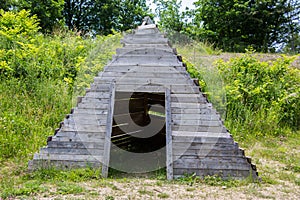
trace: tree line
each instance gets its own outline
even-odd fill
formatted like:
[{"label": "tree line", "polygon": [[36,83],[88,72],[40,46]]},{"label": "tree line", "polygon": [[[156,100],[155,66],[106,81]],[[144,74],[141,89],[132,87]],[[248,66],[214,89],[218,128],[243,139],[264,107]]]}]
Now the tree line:
[{"label": "tree line", "polygon": [[113,30],[118,31],[124,31],[135,27],[144,17],[150,13],[145,0],[0,0],[0,9],[7,11],[19,11],[24,9],[30,11],[32,15],[37,15],[41,29],[45,33],[50,33],[57,28],[65,26],[72,30],[75,30],[84,34],[88,33],[106,35],[112,33]]},{"label": "tree line", "polygon": [[[251,47],[261,52],[268,52],[283,51],[291,53],[300,53],[300,0],[198,0],[194,2],[195,9],[182,12],[180,9],[182,0],[172,0],[168,1],[162,0],[154,0],[158,6],[156,12],[160,19],[160,25],[168,32],[178,32],[183,33],[195,39],[209,42],[213,44],[217,47],[223,50],[233,52],[243,52],[247,48]],[[176,26],[171,25],[176,23]]]},{"label": "tree line", "polygon": [[300,18],[300,1],[295,0],[198,0],[194,2],[195,8],[182,11],[182,0],[151,0],[156,6],[155,13],[152,13],[147,5],[146,0],[0,0],[0,9],[7,11],[19,11],[23,9],[30,10],[31,14],[38,17],[41,29],[45,33],[50,33],[57,28],[66,27],[71,30],[75,30],[82,34],[97,34],[106,35],[116,31],[123,31],[134,28],[138,25],[145,16],[149,15],[152,17],[156,16],[159,20],[158,25],[165,31],[171,35],[177,33],[183,34],[190,38],[211,43],[216,47],[225,51],[236,52],[242,52],[247,48],[251,47],[261,52],[267,52],[282,51],[294,53],[300,53]]}]

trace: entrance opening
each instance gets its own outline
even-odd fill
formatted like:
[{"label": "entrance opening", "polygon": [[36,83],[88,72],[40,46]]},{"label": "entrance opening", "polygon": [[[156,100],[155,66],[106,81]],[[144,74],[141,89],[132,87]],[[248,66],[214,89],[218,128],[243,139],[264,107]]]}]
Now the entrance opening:
[{"label": "entrance opening", "polygon": [[142,173],[157,170],[166,166],[166,133],[165,110],[165,93],[153,93],[137,92],[133,93],[123,92],[116,92],[115,95],[113,122],[111,138],[112,146],[111,144],[110,159],[110,167],[120,171],[131,173]]}]

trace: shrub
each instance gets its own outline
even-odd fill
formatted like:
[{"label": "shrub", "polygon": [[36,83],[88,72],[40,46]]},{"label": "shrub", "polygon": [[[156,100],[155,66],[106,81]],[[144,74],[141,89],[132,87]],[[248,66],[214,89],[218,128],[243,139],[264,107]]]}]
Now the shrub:
[{"label": "shrub", "polygon": [[243,127],[247,127],[248,131],[253,131],[262,135],[271,134],[280,134],[281,130],[280,128],[289,127],[294,129],[298,129],[300,125],[300,70],[289,67],[295,58],[283,56],[274,61],[262,62],[255,58],[251,52],[240,57],[234,58],[227,62],[220,60],[216,63],[220,73],[223,78],[226,85],[226,93],[227,105],[226,120],[233,123],[243,124]]}]

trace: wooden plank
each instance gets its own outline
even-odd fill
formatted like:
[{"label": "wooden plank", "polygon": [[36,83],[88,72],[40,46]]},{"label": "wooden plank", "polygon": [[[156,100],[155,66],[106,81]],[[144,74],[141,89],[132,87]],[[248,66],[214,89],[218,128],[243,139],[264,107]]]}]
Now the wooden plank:
[{"label": "wooden plank", "polygon": [[232,157],[232,156],[236,157],[245,158],[245,157],[239,149],[233,150],[220,150],[212,149],[208,151],[209,150],[201,150],[203,149],[195,150],[188,149],[184,152],[182,152],[182,150],[177,149],[173,149],[173,159],[175,160],[186,157],[200,158],[203,157],[221,157],[219,158],[228,157]]},{"label": "wooden plank", "polygon": [[[145,85],[130,83],[125,83],[123,84],[117,84],[116,86],[116,90],[119,92],[126,92],[130,91],[141,92],[156,92],[158,93],[165,92],[166,88],[170,88],[169,85],[170,84],[157,85],[151,84]],[[199,93],[199,89],[198,87],[190,86],[185,84],[181,85],[177,84],[174,84],[172,88],[172,92],[177,93],[175,92],[182,93],[188,93],[186,94],[193,93]],[[185,108],[184,106],[183,108],[177,103],[172,103],[171,104],[171,108],[176,108],[186,109]],[[199,105],[198,108],[205,107],[200,105]],[[173,107],[172,106],[172,104],[173,104]],[[196,106],[192,107],[193,108]]]},{"label": "wooden plank", "polygon": [[150,34],[155,34],[159,32],[158,29],[153,29],[155,28],[151,29],[139,29],[135,30],[135,35],[139,35]]},{"label": "wooden plank", "polygon": [[[114,72],[106,71],[98,77],[105,77],[114,79],[124,77],[124,76],[134,78],[168,78],[172,79],[173,78],[177,78],[190,79],[189,75],[187,72],[177,71],[170,71],[152,72],[147,72],[147,73],[135,70],[136,71],[120,72]],[[105,80],[104,78],[103,80]]]},{"label": "wooden plank", "polygon": [[217,137],[204,136],[206,137],[201,137],[187,136],[181,135],[179,136],[173,136],[173,142],[176,143],[181,143],[196,144],[221,144],[232,145],[237,146],[233,148],[237,148],[239,146],[235,145],[233,138],[228,135],[228,136],[216,138]]},{"label": "wooden plank", "polygon": [[39,160],[52,160],[69,161],[78,161],[95,162],[100,161],[100,163],[103,159],[103,157],[102,156],[90,155],[79,155],[61,154],[45,154],[39,153],[34,155],[34,159]]},{"label": "wooden plank", "polygon": [[[108,64],[105,68],[104,66],[104,71],[113,71],[111,70],[107,70],[107,68],[113,68],[119,67],[119,69],[118,69],[114,71],[118,71],[120,70],[120,67],[126,67],[131,66],[131,67],[128,71],[131,69],[135,69],[132,67],[139,67],[137,68],[144,67],[145,69],[139,71],[143,71],[148,70],[149,73],[149,67],[157,68],[155,69],[158,70],[159,70],[160,67],[162,71],[163,69],[161,68],[165,68],[164,72],[165,70],[166,72],[166,68],[170,68],[175,67],[182,71],[186,71],[186,68],[185,68],[183,63],[177,60],[171,61],[164,60],[158,61],[154,59],[153,60],[149,60],[148,62],[144,60],[145,61],[137,60],[138,61],[131,60],[127,60],[125,63],[125,59],[121,60],[122,59],[117,60],[114,60],[109,63]],[[147,67],[144,66],[149,66]]]},{"label": "wooden plank", "polygon": [[52,141],[48,141],[47,143],[47,147],[50,148],[63,148],[74,149],[72,148],[79,149],[98,149],[104,149],[104,145],[100,143],[88,142],[72,142],[74,141],[68,142],[62,142]]},{"label": "wooden plank", "polygon": [[99,98],[95,97],[97,98],[91,97],[85,97],[82,99],[82,103],[94,103],[92,102],[102,104],[107,104],[109,103],[109,99],[105,98]]},{"label": "wooden plank", "polygon": [[144,65],[163,66],[182,66],[183,64],[176,58],[178,57],[153,57],[155,56],[143,57],[139,58],[138,56],[136,57],[132,57],[132,56],[130,57],[120,57],[116,58],[109,63],[109,65],[123,65],[127,66],[128,65]]},{"label": "wooden plank", "polygon": [[65,148],[41,148],[40,152],[43,154],[56,154],[73,155],[103,155],[103,149],[87,149]]},{"label": "wooden plank", "polygon": [[172,122],[174,125],[188,125],[203,126],[201,125],[210,126],[223,126],[222,121],[215,121],[209,120],[211,121],[197,120],[189,120],[183,119],[185,120],[179,120],[173,119]]},{"label": "wooden plank", "polygon": [[121,43],[124,44],[168,44],[168,39],[166,38],[145,38],[147,39],[143,38],[135,38],[133,39],[125,38],[121,40]]},{"label": "wooden plank", "polygon": [[112,129],[113,121],[114,106],[115,98],[115,83],[113,83],[111,84],[110,95],[110,105],[109,105],[107,118],[106,133],[104,147],[103,159],[102,170],[102,177],[105,177],[105,179],[108,175],[109,162],[110,158],[111,140]]},{"label": "wooden plank", "polygon": [[200,177],[217,175],[222,177],[223,178],[228,178],[233,179],[231,178],[240,179],[245,178],[249,176],[250,174],[250,170],[235,170],[223,169],[219,170],[213,169],[174,169],[174,178],[177,178],[182,177],[185,175],[189,175],[195,174],[196,176],[200,176]]},{"label": "wooden plank", "polygon": [[165,35],[159,32],[155,32],[157,33],[147,34],[129,34],[124,36],[124,38],[130,39],[133,38],[165,38]]},{"label": "wooden plank", "polygon": [[174,97],[170,98],[172,99],[172,102],[189,103],[200,103],[202,104],[207,103],[207,99],[203,97],[198,96],[197,98],[181,97]]},{"label": "wooden plank", "polygon": [[100,103],[95,101],[93,102],[82,102],[77,105],[77,108],[82,109],[97,109],[104,110],[108,109],[108,104],[106,103]]},{"label": "wooden plank", "polygon": [[52,141],[71,142],[69,141],[80,142],[100,142],[104,143],[104,133],[102,134],[78,134],[72,137],[68,137],[64,135],[56,135],[52,137]]},{"label": "wooden plank", "polygon": [[[93,92],[109,92],[109,84],[99,83],[98,84],[92,83],[91,86],[90,91]],[[96,80],[100,82],[100,80],[98,79]]]},{"label": "wooden plank", "polygon": [[172,128],[173,131],[181,131],[198,132],[196,131],[203,132],[215,132],[220,133],[218,132],[225,133],[227,132],[227,129],[223,126],[212,126],[204,125],[198,126],[182,125],[173,125]]},{"label": "wooden plank", "polygon": [[208,169],[213,170],[211,169],[220,170],[224,169],[235,170],[250,170],[250,164],[246,162],[247,161],[243,158],[236,157],[234,158],[227,157],[222,159],[217,157],[218,158],[213,159],[205,157],[206,158],[198,159],[179,159],[173,162],[174,168],[178,168],[185,169],[183,168],[190,169]]},{"label": "wooden plank", "polygon": [[181,108],[173,108],[171,110],[173,115],[174,114],[207,114],[207,115],[211,114],[215,114],[211,108],[202,108],[198,109],[190,108],[185,109]]},{"label": "wooden plank", "polygon": [[[104,72],[124,72],[129,73],[127,72],[133,73],[137,72],[138,73],[163,73],[170,73],[170,72],[174,73],[178,72],[179,73],[186,73],[186,70],[181,63],[174,65],[168,65],[170,64],[165,65],[159,64],[161,65],[155,64],[150,64],[152,65],[146,64],[141,65],[143,64],[135,65],[137,64],[132,65],[118,64],[112,63],[104,67]],[[100,82],[98,83],[104,83],[102,82],[104,81]]]},{"label": "wooden plank", "polygon": [[64,169],[83,168],[90,167],[94,168],[98,168],[101,166],[101,162],[97,161],[93,162],[89,161],[67,161],[59,160],[61,161],[55,160],[31,160],[29,164],[29,170],[32,170],[44,168],[48,169],[53,167],[57,169]]},{"label": "wooden plank", "polygon": [[[178,77],[173,79],[167,79],[163,77],[159,78],[151,78],[141,77],[143,78],[137,77],[132,77],[128,76],[118,77],[114,79],[117,85],[120,84],[126,84],[130,83],[144,85],[151,84],[155,84],[162,85],[167,84],[171,85],[175,84],[180,85],[188,85],[193,86],[193,81],[183,76],[178,75]],[[113,79],[110,77],[101,77],[102,80],[105,80],[109,81]],[[95,77],[95,81],[97,81],[96,79]],[[199,97],[198,97],[199,99],[201,98]],[[205,100],[206,102],[206,99]]]},{"label": "wooden plank", "polygon": [[117,100],[128,99],[128,100],[132,98],[143,98],[145,97],[145,93],[136,93],[133,91],[129,92],[116,92],[115,99]]},{"label": "wooden plank", "polygon": [[176,102],[172,102],[171,104],[171,108],[186,109],[196,109],[211,108],[212,106],[212,104],[210,103],[201,104],[197,103],[186,103]]},{"label": "wooden plank", "polygon": [[170,89],[167,88],[165,94],[165,103],[166,129],[166,160],[167,174],[167,178],[168,180],[172,180],[173,178],[173,154],[172,150],[173,148],[172,141],[172,137],[171,120],[171,109],[170,105],[171,101],[171,93]]},{"label": "wooden plank", "polygon": [[[183,152],[183,153],[188,149],[192,149],[197,150],[201,149],[203,151],[209,151],[213,149],[222,151],[223,150],[235,150],[239,149],[237,145],[231,144],[221,143],[217,140],[214,141],[210,140],[211,141],[201,143],[199,142],[186,143],[182,142],[174,142],[173,140],[173,149],[177,149]],[[212,143],[209,143],[210,142]]]},{"label": "wooden plank", "polygon": [[61,131],[77,131],[81,132],[86,131],[92,132],[99,133],[105,132],[105,127],[107,126],[99,125],[88,125],[84,124],[68,125],[66,124],[61,127]]},{"label": "wooden plank", "polygon": [[97,109],[90,108],[92,109],[84,108],[85,109],[79,108],[74,108],[73,114],[75,115],[80,114],[96,115],[100,115],[107,114],[107,110]]},{"label": "wooden plank", "polygon": [[231,138],[229,134],[227,133],[205,132],[195,132],[179,131],[172,131],[172,134],[175,138],[176,136],[189,137],[201,137],[201,138],[207,137],[222,138],[220,137],[225,138]]},{"label": "wooden plank", "polygon": [[105,138],[105,134],[104,133],[98,134],[100,133],[88,132],[68,132],[58,131],[56,135],[54,136],[60,137],[64,137],[72,139],[75,138],[79,137],[80,138],[90,138],[103,139]]},{"label": "wooden plank", "polygon": [[124,54],[141,55],[145,54],[150,55],[162,54],[161,53],[169,55],[174,55],[175,53],[173,49],[169,47],[162,48],[156,47],[158,48],[148,47],[127,48],[126,47],[124,48],[118,48],[116,51],[117,54]]},{"label": "wooden plank", "polygon": [[184,120],[188,119],[187,120],[191,119],[207,121],[216,121],[221,120],[220,116],[215,114],[188,114],[183,113],[179,114],[172,114],[172,119],[179,120]]},{"label": "wooden plank", "polygon": [[[64,121],[64,125],[69,126],[73,126],[78,124],[83,125],[106,125],[106,121],[107,119],[103,117],[100,119],[95,116],[93,117],[95,118],[88,118],[90,119],[82,118],[76,118],[78,117],[66,119]],[[102,115],[105,116],[107,115]]]},{"label": "wooden plank", "polygon": [[91,119],[103,120],[107,118],[107,115],[106,114],[102,114],[88,113],[74,113],[69,117],[72,118],[75,120],[93,120]]}]

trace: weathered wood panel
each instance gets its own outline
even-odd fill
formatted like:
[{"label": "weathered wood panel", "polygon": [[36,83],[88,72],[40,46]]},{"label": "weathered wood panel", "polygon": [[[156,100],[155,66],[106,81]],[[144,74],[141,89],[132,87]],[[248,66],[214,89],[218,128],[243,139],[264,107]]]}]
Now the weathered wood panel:
[{"label": "weathered wood panel", "polygon": [[65,154],[48,154],[39,153],[34,155],[34,159],[41,160],[51,160],[68,161],[79,161],[96,162],[102,162],[103,158],[102,156],[88,155],[71,155]]},{"label": "weathered wood panel", "polygon": [[69,148],[74,149],[72,148],[81,149],[104,149],[104,144],[100,143],[88,142],[76,142],[72,141],[66,142],[48,141],[47,143],[47,147],[50,148]]},{"label": "weathered wood panel", "polygon": [[211,132],[222,133],[226,133],[227,131],[227,129],[223,126],[211,126],[205,125],[197,126],[181,125],[172,125],[172,130],[175,131],[180,131],[197,132]]},{"label": "weathered wood panel", "polygon": [[40,152],[43,154],[56,154],[73,155],[103,155],[103,153],[104,149],[86,149],[68,148],[41,148]]},{"label": "weathered wood panel", "polygon": [[165,103],[166,129],[166,160],[167,174],[167,178],[168,180],[172,180],[173,178],[173,154],[172,150],[173,150],[172,138],[171,119],[171,105],[170,107],[171,99],[171,93],[170,89],[166,89],[165,96]]},{"label": "weathered wood panel", "polygon": [[108,110],[107,118],[106,131],[104,145],[103,160],[102,171],[102,175],[103,177],[107,177],[108,175],[108,170],[110,157],[111,139],[112,132],[113,118],[114,109],[115,95],[115,83],[113,83],[111,84],[110,93],[110,102]]}]

